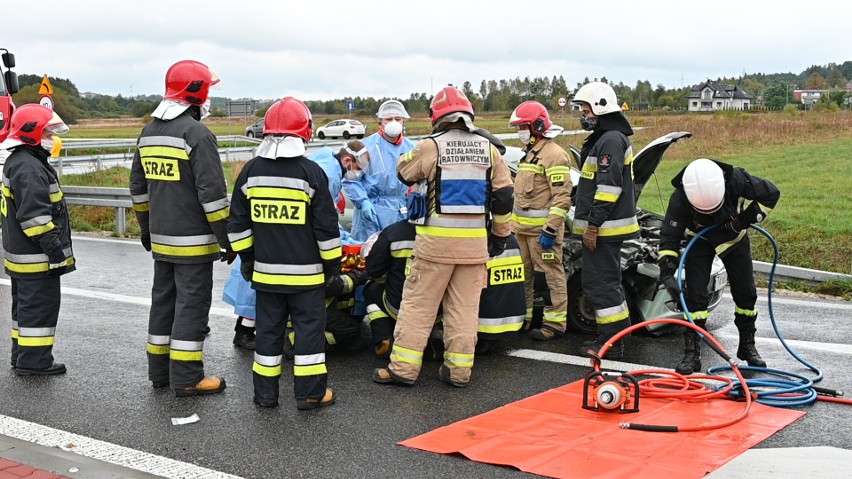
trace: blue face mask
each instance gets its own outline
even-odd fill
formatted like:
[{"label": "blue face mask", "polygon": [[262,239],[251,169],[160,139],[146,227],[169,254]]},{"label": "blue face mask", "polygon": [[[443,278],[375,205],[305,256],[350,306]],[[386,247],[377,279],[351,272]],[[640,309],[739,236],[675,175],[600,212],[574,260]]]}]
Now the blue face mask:
[{"label": "blue face mask", "polygon": [[593,131],[598,125],[598,118],[591,118],[584,114],[580,118],[581,127],[587,131]]}]

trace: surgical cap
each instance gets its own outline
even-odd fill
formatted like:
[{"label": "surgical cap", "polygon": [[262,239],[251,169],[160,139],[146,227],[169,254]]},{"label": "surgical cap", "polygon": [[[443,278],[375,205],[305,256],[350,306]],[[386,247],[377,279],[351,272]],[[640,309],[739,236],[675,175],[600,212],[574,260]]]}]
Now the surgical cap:
[{"label": "surgical cap", "polygon": [[400,117],[406,119],[411,119],[402,103],[396,100],[387,100],[378,108],[377,117],[379,118]]}]

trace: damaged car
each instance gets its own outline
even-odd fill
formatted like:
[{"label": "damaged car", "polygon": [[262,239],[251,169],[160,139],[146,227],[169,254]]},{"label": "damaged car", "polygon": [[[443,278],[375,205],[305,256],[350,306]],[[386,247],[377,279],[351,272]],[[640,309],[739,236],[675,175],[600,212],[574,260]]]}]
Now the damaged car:
[{"label": "damaged car", "polygon": [[[659,214],[638,208],[637,217],[640,227],[640,237],[624,241],[621,252],[622,283],[632,322],[636,323],[658,318],[684,318],[677,301],[671,297],[659,280],[658,253],[661,227],[664,217]],[[568,299],[568,331],[592,335],[596,330],[594,310],[587,300],[581,286],[582,262],[582,243],[566,234],[563,244],[563,264],[566,271]],[[691,132],[672,132],[653,140],[634,156],[633,166],[636,198],[637,202],[646,184],[650,180],[668,148],[677,141],[693,136]],[[721,301],[727,277],[722,261],[715,257],[707,287],[710,297],[708,311],[712,311]],[[536,272],[536,310],[549,303],[549,296],[542,272]],[[524,153],[521,148],[509,147],[504,158],[513,176],[518,171],[518,164]],[[573,163],[570,167],[573,185],[578,183],[580,172],[580,151],[571,145],[570,152]],[[661,334],[671,326],[667,324],[652,324],[645,329],[652,334]],[[574,216],[573,197],[572,192],[572,206],[568,214],[566,232],[570,232]]]}]

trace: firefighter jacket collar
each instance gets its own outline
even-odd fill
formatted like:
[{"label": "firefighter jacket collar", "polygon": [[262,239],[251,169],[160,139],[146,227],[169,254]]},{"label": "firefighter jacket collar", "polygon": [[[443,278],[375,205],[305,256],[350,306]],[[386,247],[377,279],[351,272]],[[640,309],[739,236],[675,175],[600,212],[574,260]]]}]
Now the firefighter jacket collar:
[{"label": "firefighter jacket collar", "polygon": [[280,158],[292,158],[302,156],[306,151],[306,145],[302,138],[295,136],[273,136],[269,135],[263,139],[257,150],[257,156],[273,160]]},{"label": "firefighter jacket collar", "polygon": [[152,117],[167,121],[172,120],[186,111],[191,106],[187,103],[185,103],[174,100],[163,99],[151,115]]}]

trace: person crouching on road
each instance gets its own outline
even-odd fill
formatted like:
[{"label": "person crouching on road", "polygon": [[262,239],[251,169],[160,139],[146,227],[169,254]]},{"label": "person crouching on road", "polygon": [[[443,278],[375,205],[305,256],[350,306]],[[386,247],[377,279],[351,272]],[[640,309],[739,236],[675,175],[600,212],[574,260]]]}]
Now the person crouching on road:
[{"label": "person crouching on road", "polygon": [[71,230],[67,207],[54,169],[48,163],[53,135],[67,132],[68,128],[57,114],[48,108],[37,104],[26,104],[16,109],[10,120],[10,134],[0,147],[12,151],[3,167],[1,212],[4,269],[11,279],[12,309],[12,331],[11,364],[18,376],[65,374],[65,364],[55,362],[52,353],[61,300],[61,276],[76,269],[71,240]]},{"label": "person crouching on road", "polygon": [[[388,367],[375,369],[371,380],[384,384],[398,383],[412,386],[419,375],[425,347],[440,304],[444,299],[444,361],[439,370],[439,379],[456,387],[466,387],[469,383],[474,360],[480,294],[485,284],[487,258],[500,254],[505,247],[510,228],[513,189],[509,171],[499,152],[486,137],[475,133],[473,106],[463,93],[455,87],[444,87],[431,101],[430,112],[434,133],[418,143],[414,150],[401,157],[397,167],[400,179],[410,185],[417,183],[420,190],[410,203],[421,203],[410,209],[410,219],[416,222],[415,256],[405,284]],[[491,234],[486,228],[486,220],[490,210],[494,217]]]},{"label": "person crouching on road", "polygon": [[200,121],[209,114],[209,88],[220,80],[205,64],[185,59],[176,63],[166,72],[166,95],[152,114],[154,119],[143,128],[131,166],[130,187],[134,209],[140,226],[142,246],[153,254],[154,274],[148,329],[148,375],[154,388],[170,387],[178,397],[220,393],[227,387],[224,378],[205,376],[203,361],[203,347],[212,299],[213,261],[233,260],[236,256],[231,250],[226,231],[229,208],[226,185],[215,135]]},{"label": "person crouching on road", "polygon": [[327,387],[327,370],[325,362],[325,285],[340,275],[342,254],[337,214],[322,167],[303,156],[312,135],[312,116],[306,104],[292,97],[286,97],[270,106],[265,118],[263,140],[258,149],[258,154],[244,166],[234,186],[228,233],[233,249],[240,254],[244,279],[251,281],[257,295],[256,337],[253,369],[254,402],[262,407],[276,407],[278,403],[286,323],[291,317],[295,333],[294,388],[297,410],[308,410],[333,405],[336,399],[335,393]]},{"label": "person crouching on road", "polygon": [[525,321],[529,324],[532,319],[534,296],[534,270],[543,271],[550,292],[551,304],[544,307],[542,328],[532,330],[529,335],[533,339],[543,341],[550,340],[562,335],[566,332],[568,299],[565,271],[562,261],[562,247],[567,214],[570,208],[571,183],[568,153],[553,140],[562,131],[561,127],[553,125],[546,108],[537,101],[528,101],[519,105],[510,116],[509,126],[518,128],[518,136],[525,149],[526,156],[520,160],[515,181],[516,195],[512,218],[512,226],[518,240],[525,270],[529,273],[525,279],[526,299]]},{"label": "person crouching on road", "polygon": [[[660,278],[674,300],[679,303],[680,291],[674,277],[677,268],[680,247],[687,235],[694,235],[708,226],[717,225],[693,244],[685,263],[685,275],[688,279],[685,294],[686,305],[696,324],[704,329],[708,316],[709,295],[707,288],[714,256],[720,257],[728,274],[731,292],[735,305],[735,324],[739,333],[739,345],[736,355],[750,366],[766,367],[766,363],[756,351],[755,340],[757,311],[755,307],[757,293],[754,281],[750,241],[747,232],[749,225],[763,221],[776,205],[780,197],[780,191],[772,182],[749,174],[745,169],[708,159],[697,159],[691,163],[672,180],[675,190],[671,196],[660,236]],[[700,344],[697,333],[692,328],[684,328],[685,355],[675,370],[682,375],[701,371]],[[744,207],[747,199],[752,202]]]}]

